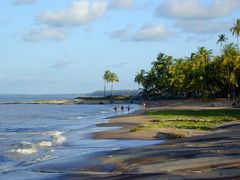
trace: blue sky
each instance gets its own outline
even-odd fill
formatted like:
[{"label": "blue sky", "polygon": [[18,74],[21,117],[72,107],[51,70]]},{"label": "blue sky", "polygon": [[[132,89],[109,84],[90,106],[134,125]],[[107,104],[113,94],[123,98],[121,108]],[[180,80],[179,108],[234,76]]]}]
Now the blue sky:
[{"label": "blue sky", "polygon": [[0,0],[0,23],[1,27],[0,36],[0,94],[40,94],[63,93],[83,93],[103,89],[102,77],[105,70],[110,70],[118,74],[120,82],[114,85],[114,89],[136,89],[138,85],[133,82],[136,72],[142,69],[148,69],[151,63],[161,51],[175,57],[185,57],[196,51],[198,47],[203,46],[213,50],[215,55],[219,53],[219,47],[216,43],[219,34],[223,33],[227,35],[229,42],[236,42],[236,38],[231,35],[229,29],[240,15],[240,0],[115,0]]}]

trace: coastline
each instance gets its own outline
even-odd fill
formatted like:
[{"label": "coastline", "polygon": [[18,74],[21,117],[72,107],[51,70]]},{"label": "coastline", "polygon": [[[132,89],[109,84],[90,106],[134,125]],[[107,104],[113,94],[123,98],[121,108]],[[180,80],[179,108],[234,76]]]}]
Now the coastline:
[{"label": "coastline", "polygon": [[8,101],[4,102],[0,102],[0,104],[7,104],[5,105],[12,104],[39,104],[58,105],[79,105],[84,104],[89,105],[108,104],[137,104],[140,102],[134,101],[129,97],[125,96],[114,96],[113,98],[109,97],[81,97],[65,99],[57,99],[53,100],[45,99],[34,100],[26,101],[12,101],[14,102]]},{"label": "coastline", "polygon": [[144,123],[149,122],[153,119],[143,114],[144,110],[140,110],[136,112],[136,113],[125,116],[115,117],[109,118],[107,123],[102,123],[97,125],[97,126],[104,127],[120,127],[117,129],[108,131],[104,131],[96,132],[92,134],[92,137],[96,139],[109,139],[130,140],[165,140],[174,139],[178,137],[189,137],[201,135],[208,133],[204,131],[192,130],[183,129],[169,128],[162,128],[161,130],[157,129],[145,129],[140,131],[132,132],[131,133],[131,128],[137,127],[136,126],[140,123]]},{"label": "coastline", "polygon": [[130,132],[131,128],[135,127],[141,123],[151,122],[154,119],[146,115],[146,112],[158,110],[177,109],[189,109],[193,110],[208,109],[216,109],[231,108],[231,102],[222,101],[206,102],[202,102],[194,100],[186,100],[182,101],[178,100],[166,100],[161,103],[157,103],[149,102],[146,104],[146,108],[142,108],[135,112],[130,114],[111,117],[107,118],[108,122],[106,123],[97,124],[97,126],[104,127],[118,127],[120,128],[115,130],[109,131],[104,131],[93,133],[93,138],[100,139],[130,139],[128,140],[134,139],[145,140],[170,139],[174,139],[178,137],[191,137],[207,134],[210,132],[204,131],[187,129],[167,128],[155,129],[151,129],[143,130],[135,132]]},{"label": "coastline", "polygon": [[[109,179],[123,179],[128,178],[135,179],[168,178],[207,178],[211,179],[222,178],[235,178],[240,177],[240,129],[240,122],[238,121],[229,123],[209,132],[202,132],[194,130],[182,130],[165,128],[160,130],[149,130],[131,133],[129,129],[139,123],[152,120],[143,113],[150,110],[162,108],[179,108],[183,109],[188,108],[198,109],[225,108],[230,108],[225,104],[214,107],[210,104],[201,106],[185,105],[181,104],[176,106],[176,104],[166,105],[161,104],[161,107],[155,106],[138,111],[132,114],[108,118],[109,123],[100,124],[97,126],[110,127],[120,127],[120,129],[111,131],[99,132],[93,134],[93,138],[102,139],[138,139],[142,140],[167,139],[164,143],[149,146],[117,150],[90,157],[100,164],[84,168],[82,171],[80,166],[78,170],[65,175],[64,179],[76,179],[80,178],[87,179],[96,179],[100,178]],[[102,171],[101,167],[110,166],[113,168],[107,171]],[[184,138],[176,138],[176,134],[180,135]]]}]

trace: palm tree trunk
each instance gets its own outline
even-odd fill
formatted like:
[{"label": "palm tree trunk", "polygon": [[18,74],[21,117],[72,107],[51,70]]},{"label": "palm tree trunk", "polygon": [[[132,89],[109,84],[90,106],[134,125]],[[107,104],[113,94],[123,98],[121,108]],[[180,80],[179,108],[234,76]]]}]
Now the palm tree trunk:
[{"label": "palm tree trunk", "polygon": [[[228,81],[228,92],[227,99],[231,98],[230,97],[230,84],[229,80]],[[231,79],[230,78],[229,67],[228,70],[227,74],[228,72],[228,79],[229,79]]]},{"label": "palm tree trunk", "polygon": [[111,84],[111,98],[113,95],[113,81]]},{"label": "palm tree trunk", "polygon": [[221,41],[220,47],[221,55],[223,52],[222,43]]},{"label": "palm tree trunk", "polygon": [[104,97],[106,97],[106,82],[104,82]]},{"label": "palm tree trunk", "polygon": [[237,40],[238,52],[240,51],[239,46],[239,37],[237,35]]}]

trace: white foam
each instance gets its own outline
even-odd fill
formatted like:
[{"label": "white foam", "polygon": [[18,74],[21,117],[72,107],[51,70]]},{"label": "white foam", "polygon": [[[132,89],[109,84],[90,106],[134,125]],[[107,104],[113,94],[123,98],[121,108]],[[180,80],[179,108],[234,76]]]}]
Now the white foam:
[{"label": "white foam", "polygon": [[32,143],[27,141],[22,141],[17,145],[20,146],[25,146],[32,145]]},{"label": "white foam", "polygon": [[77,119],[82,119],[84,117],[78,116]]},{"label": "white foam", "polygon": [[49,154],[45,155],[44,155],[36,159],[35,162],[40,162],[52,159],[54,159],[54,156],[48,155]]},{"label": "white foam", "polygon": [[63,136],[63,132],[59,131],[50,131],[49,134],[50,135],[53,137],[54,142],[60,144],[64,142],[65,140],[66,142],[66,138],[67,137]]},{"label": "white foam", "polygon": [[19,143],[16,145],[16,148],[11,150],[11,152],[14,152],[20,154],[26,155],[33,154],[37,152],[37,148],[32,143],[25,141],[23,141]]},{"label": "white foam", "polygon": [[41,141],[37,143],[38,146],[43,147],[49,147],[53,146],[53,143],[50,141]]},{"label": "white foam", "polygon": [[31,148],[17,149],[13,151],[20,154],[28,155],[29,154],[33,154],[37,152],[37,148],[33,147],[35,148]]},{"label": "white foam", "polygon": [[108,111],[100,111],[100,114],[104,114],[108,113]]}]

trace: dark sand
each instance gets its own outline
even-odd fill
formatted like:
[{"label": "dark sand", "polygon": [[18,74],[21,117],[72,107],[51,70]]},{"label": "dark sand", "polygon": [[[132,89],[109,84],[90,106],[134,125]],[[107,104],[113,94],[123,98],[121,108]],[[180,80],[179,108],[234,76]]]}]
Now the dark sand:
[{"label": "dark sand", "polygon": [[[129,129],[138,123],[150,121],[151,119],[142,113],[149,110],[148,108],[134,114],[115,118],[111,118],[107,124],[102,124],[99,126],[122,126],[122,129],[111,131],[95,133],[93,136],[97,138],[138,139],[159,139],[168,138],[169,140],[162,144],[150,146],[117,150],[89,158],[98,164],[80,167],[63,176],[62,179],[240,179],[240,120],[226,124],[210,132],[189,130],[169,129],[148,130],[130,133]],[[172,101],[163,103],[158,107],[153,107],[153,109],[165,108],[188,109],[231,108],[230,102],[221,101],[212,103],[191,101]],[[184,138],[170,139],[175,134],[185,136]]]}]

